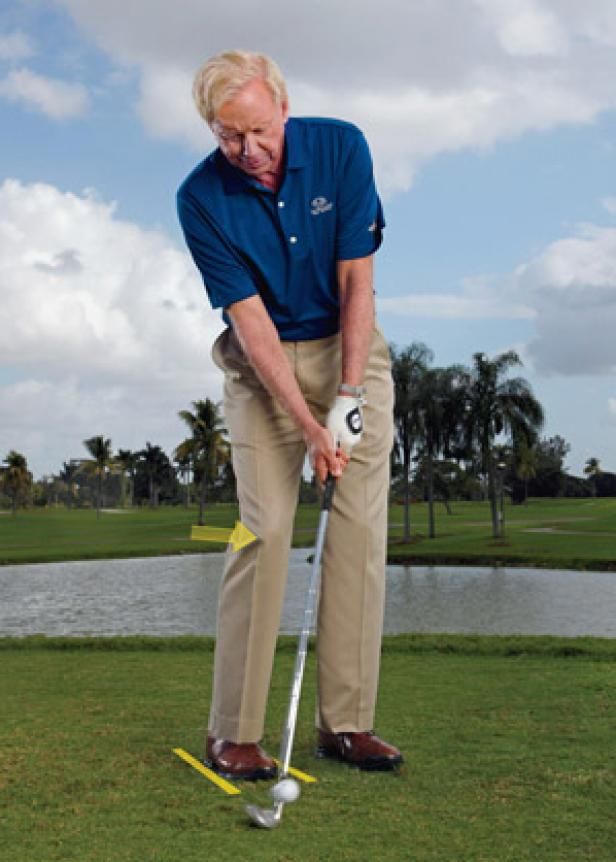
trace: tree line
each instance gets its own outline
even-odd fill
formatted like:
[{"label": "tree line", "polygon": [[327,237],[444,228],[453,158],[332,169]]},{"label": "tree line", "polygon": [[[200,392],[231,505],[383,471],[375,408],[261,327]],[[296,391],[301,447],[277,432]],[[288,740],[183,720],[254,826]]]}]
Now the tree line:
[{"label": "tree line", "polygon": [[[544,410],[525,378],[510,375],[522,362],[513,350],[490,358],[481,352],[473,355],[471,365],[434,366],[432,350],[419,341],[403,349],[390,344],[395,397],[394,407],[395,443],[392,455],[392,499],[404,506],[404,539],[410,540],[412,501],[427,501],[429,537],[435,536],[435,504],[441,502],[448,510],[453,499],[484,499],[489,500],[494,538],[503,537],[503,500],[524,504],[530,496],[616,496],[616,475],[603,471],[597,458],[588,458],[583,479],[568,475],[563,465],[570,446],[560,437],[540,438],[544,422]],[[230,459],[230,449],[220,405],[208,399],[192,401],[191,409],[178,412],[189,432],[169,457],[161,447],[148,442],[141,451],[113,450],[111,440],[99,434],[83,441],[87,456],[65,462],[57,473],[34,482],[24,455],[11,449],[0,468],[0,494],[15,513],[21,505],[59,505],[96,508],[98,516],[104,506],[179,504],[198,503],[201,525],[207,501],[235,501],[235,485]],[[317,499],[314,483],[302,482],[302,500]]]}]

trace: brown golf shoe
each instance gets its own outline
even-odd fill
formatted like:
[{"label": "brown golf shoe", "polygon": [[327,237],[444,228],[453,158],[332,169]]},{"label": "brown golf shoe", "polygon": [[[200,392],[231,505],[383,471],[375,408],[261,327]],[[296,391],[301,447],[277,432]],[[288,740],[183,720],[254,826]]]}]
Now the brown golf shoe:
[{"label": "brown golf shoe", "polygon": [[205,763],[222,777],[230,779],[243,779],[247,780],[270,779],[277,776],[277,767],[275,761],[264,752],[260,745],[253,743],[240,744],[208,736]]},{"label": "brown golf shoe", "polygon": [[338,760],[363,770],[385,771],[394,769],[403,762],[403,757],[398,749],[380,739],[372,732],[353,732],[331,733],[319,729],[316,756],[320,758],[328,758]]}]

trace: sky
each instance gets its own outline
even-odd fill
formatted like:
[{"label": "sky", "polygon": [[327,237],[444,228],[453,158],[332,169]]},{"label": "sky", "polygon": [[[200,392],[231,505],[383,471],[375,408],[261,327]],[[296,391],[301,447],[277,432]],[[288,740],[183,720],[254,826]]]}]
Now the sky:
[{"label": "sky", "polygon": [[387,339],[401,348],[419,340],[432,349],[435,365],[470,364],[476,351],[492,356],[514,348],[524,364],[516,373],[528,380],[547,413],[543,436],[561,435],[570,445],[567,469],[580,476],[587,458],[598,457],[604,470],[616,470],[616,5],[612,0],[367,0],[267,0],[218,4],[181,0],[171,6],[162,0],[3,0],[0,16],[0,461],[13,449],[24,453],[36,478],[59,472],[64,461],[87,456],[82,441],[97,434],[111,438],[114,451],[160,444],[169,455],[188,432],[177,414],[199,398],[221,399],[222,379],[208,352],[222,325],[219,312],[210,311],[201,281],[185,248],[175,213],[175,190],[185,176],[215,145],[190,96],[193,73],[210,55],[231,47],[262,51],[277,59],[287,79],[293,115],[337,116],[359,124],[369,140],[387,223],[384,242],[376,257],[377,316]]}]

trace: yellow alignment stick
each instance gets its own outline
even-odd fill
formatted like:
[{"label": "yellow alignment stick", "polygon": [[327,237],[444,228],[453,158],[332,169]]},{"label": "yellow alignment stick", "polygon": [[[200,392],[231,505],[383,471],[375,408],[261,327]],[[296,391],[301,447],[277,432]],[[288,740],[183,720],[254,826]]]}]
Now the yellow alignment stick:
[{"label": "yellow alignment stick", "polygon": [[188,764],[197,770],[209,780],[229,795],[238,795],[242,792],[235,786],[219,776],[183,749],[179,748],[174,748],[173,752]]},{"label": "yellow alignment stick", "polygon": [[[292,776],[305,783],[315,783],[319,780],[314,777],[295,768],[290,766],[288,770],[288,774]],[[281,763],[279,760],[275,759],[276,764],[280,767]]]}]

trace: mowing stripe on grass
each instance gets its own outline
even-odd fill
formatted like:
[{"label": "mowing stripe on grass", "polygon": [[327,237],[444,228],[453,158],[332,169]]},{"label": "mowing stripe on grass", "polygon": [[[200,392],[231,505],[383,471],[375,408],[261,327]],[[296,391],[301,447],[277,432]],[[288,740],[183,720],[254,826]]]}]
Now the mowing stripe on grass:
[{"label": "mowing stripe on grass", "polygon": [[181,748],[176,748],[172,750],[176,755],[203,775],[209,780],[229,795],[239,795],[241,792],[237,787],[222,778],[187,752]]}]

